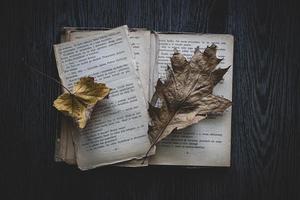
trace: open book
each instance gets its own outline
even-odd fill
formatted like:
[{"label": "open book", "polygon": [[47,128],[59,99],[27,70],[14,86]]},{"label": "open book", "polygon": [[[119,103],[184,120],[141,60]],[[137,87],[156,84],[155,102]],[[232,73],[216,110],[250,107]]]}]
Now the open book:
[{"label": "open book", "polygon": [[[141,166],[141,160],[151,145],[147,135],[147,131],[149,119],[147,113],[147,103],[153,94],[155,85],[158,78],[164,79],[167,65],[170,65],[170,58],[175,47],[189,59],[198,45],[202,51],[209,45],[214,44],[218,46],[217,56],[224,59],[218,66],[222,68],[232,66],[224,77],[224,81],[215,87],[214,93],[228,99],[232,99],[233,36],[225,34],[170,33],[158,33],[143,29],[129,29],[126,25],[110,30],[103,30],[95,28],[65,28],[62,37],[62,43],[55,46],[55,52],[59,74],[62,83],[70,89],[81,76],[94,76],[98,82],[104,82],[113,89],[108,99],[96,106],[86,128],[80,133],[68,119],[63,118],[61,129],[59,132],[56,147],[56,161],[62,160],[70,164],[76,164],[83,170],[110,164],[116,164],[120,166]],[[149,165],[209,166],[230,166],[231,126],[231,107],[223,115],[204,120],[197,124],[172,134],[161,141],[151,153],[149,159],[142,166]]]}]

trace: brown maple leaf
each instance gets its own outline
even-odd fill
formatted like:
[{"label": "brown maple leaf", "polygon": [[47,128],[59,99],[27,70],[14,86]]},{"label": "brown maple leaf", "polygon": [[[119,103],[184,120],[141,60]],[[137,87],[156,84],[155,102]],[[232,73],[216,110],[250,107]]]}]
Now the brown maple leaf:
[{"label": "brown maple leaf", "polygon": [[159,79],[157,82],[156,89],[149,106],[149,114],[151,118],[151,122],[149,128],[148,133],[152,142],[152,147],[158,142],[176,130],[181,129],[196,123],[204,119],[211,114],[220,114],[231,105],[231,101],[220,96],[216,96],[212,94],[214,86],[221,80],[229,68],[222,69],[220,68],[216,69],[216,66],[222,61],[216,57],[216,45],[212,45],[206,48],[204,52],[200,52],[199,47],[196,50],[190,61],[187,61],[185,57],[176,50],[175,51],[171,59],[172,68],[167,67],[167,79],[163,82]]}]

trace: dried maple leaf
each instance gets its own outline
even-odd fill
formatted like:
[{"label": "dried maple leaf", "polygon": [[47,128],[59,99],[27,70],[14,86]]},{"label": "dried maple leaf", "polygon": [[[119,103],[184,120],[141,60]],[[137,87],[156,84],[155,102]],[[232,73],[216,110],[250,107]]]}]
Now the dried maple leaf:
[{"label": "dried maple leaf", "polygon": [[90,117],[92,111],[97,102],[103,99],[108,96],[110,90],[105,84],[99,83],[94,82],[94,78],[90,77],[83,77],[75,84],[73,90],[74,92],[72,93],[69,91],[61,95],[54,101],[53,106],[58,110],[74,118],[80,128],[85,128],[87,121]]},{"label": "dried maple leaf", "polygon": [[[212,44],[209,48],[208,46],[203,53],[197,48],[193,56],[189,62],[186,58],[175,49],[175,51],[171,59],[172,68],[168,67],[166,80],[163,83],[160,79],[157,81],[156,90],[149,106],[149,114],[151,118],[151,122],[149,128],[149,135],[153,146],[162,139],[169,135],[175,130],[184,128],[206,118],[210,114],[218,114],[222,112],[231,105],[231,101],[222,97],[216,96],[212,94],[213,88],[222,78],[229,68],[223,69],[219,68],[215,69],[221,60],[216,57],[216,46]],[[158,103],[160,106],[156,107]]]}]

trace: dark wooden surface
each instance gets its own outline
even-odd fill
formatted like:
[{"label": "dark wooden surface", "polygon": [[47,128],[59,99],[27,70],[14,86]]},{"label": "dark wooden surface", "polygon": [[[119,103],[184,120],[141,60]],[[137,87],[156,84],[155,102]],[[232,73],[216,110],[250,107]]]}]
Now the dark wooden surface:
[{"label": "dark wooden surface", "polygon": [[[0,122],[0,183],[1,199],[119,199],[231,199],[235,200],[246,199],[300,199],[299,162],[300,158],[299,145],[300,122],[299,118],[300,86],[299,54],[300,38],[299,9],[295,1],[259,0],[180,1],[162,0],[117,1],[51,0],[47,1],[35,0],[21,1],[7,0],[1,2],[0,20],[1,24],[0,63],[1,70],[0,101],[1,105]],[[187,169],[172,167],[152,167],[140,169],[130,169],[106,167],[84,172],[62,163],[53,162],[55,134],[60,116],[52,106],[52,102],[59,93],[59,87],[48,80],[29,71],[23,63],[24,60],[51,76],[58,78],[52,45],[59,41],[59,29],[64,26],[88,26],[115,27],[124,24],[133,27],[145,27],[159,31],[185,31],[234,34],[235,38],[232,139],[232,168]]]}]

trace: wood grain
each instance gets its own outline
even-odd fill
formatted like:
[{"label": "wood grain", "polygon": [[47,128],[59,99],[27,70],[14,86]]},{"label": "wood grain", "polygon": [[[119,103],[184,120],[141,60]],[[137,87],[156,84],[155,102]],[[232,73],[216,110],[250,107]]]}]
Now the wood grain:
[{"label": "wood grain", "polygon": [[[207,0],[191,1],[167,0],[109,1],[53,0],[45,1],[31,0],[23,1],[9,0],[2,4],[0,21],[2,28],[0,40],[1,92],[0,104],[1,108],[0,120],[1,126],[0,141],[1,163],[1,196],[8,195],[6,199],[132,199],[267,199],[300,199],[299,189],[300,179],[299,171],[300,151],[299,146],[300,114],[300,87],[299,54],[300,38],[299,13],[295,1],[229,0]],[[232,168],[220,168],[188,169],[174,167],[152,167],[141,169],[131,169],[111,167],[100,168],[86,172],[82,172],[73,167],[53,161],[54,151],[55,132],[59,126],[59,115],[51,105],[53,100],[59,93],[59,86],[32,72],[25,66],[24,61],[53,77],[58,78],[52,46],[59,41],[60,28],[66,26],[86,26],[115,27],[126,23],[131,27],[145,27],[159,31],[184,31],[218,33],[229,33],[234,35],[235,39],[232,138]]]}]

